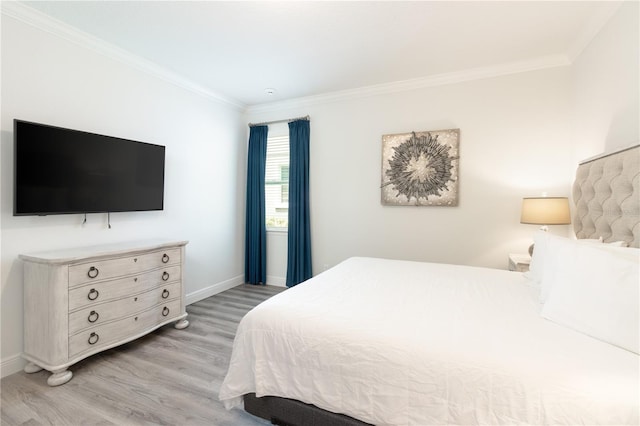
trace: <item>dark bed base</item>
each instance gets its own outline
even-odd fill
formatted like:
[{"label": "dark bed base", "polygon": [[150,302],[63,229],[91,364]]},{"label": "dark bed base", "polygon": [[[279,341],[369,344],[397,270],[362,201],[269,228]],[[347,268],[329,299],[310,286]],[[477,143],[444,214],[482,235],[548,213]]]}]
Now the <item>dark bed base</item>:
[{"label": "dark bed base", "polygon": [[271,421],[273,425],[288,426],[370,426],[371,425],[344,415],[331,412],[321,409],[313,405],[308,404],[295,400],[284,398],[267,396],[258,398],[255,393],[251,393],[244,395],[244,409],[249,413],[256,416]]}]

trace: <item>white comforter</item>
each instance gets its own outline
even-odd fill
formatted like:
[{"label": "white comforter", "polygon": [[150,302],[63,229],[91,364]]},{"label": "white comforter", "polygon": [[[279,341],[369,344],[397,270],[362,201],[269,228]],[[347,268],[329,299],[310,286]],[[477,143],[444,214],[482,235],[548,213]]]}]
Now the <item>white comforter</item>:
[{"label": "white comforter", "polygon": [[292,398],[378,425],[487,424],[639,424],[639,357],[635,354],[576,332],[541,318],[535,289],[522,274],[491,269],[366,258],[352,258],[335,267],[264,302],[246,315],[238,327],[229,370],[219,393],[227,409],[240,404],[242,394],[254,392],[259,396],[271,395]]}]

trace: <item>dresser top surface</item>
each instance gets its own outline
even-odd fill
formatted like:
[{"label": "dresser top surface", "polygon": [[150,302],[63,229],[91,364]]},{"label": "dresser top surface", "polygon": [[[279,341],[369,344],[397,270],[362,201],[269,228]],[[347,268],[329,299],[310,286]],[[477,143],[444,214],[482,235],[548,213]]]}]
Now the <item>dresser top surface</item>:
[{"label": "dresser top surface", "polygon": [[46,251],[23,254],[18,255],[21,260],[40,263],[58,264],[74,262],[90,258],[123,255],[165,248],[181,247],[186,245],[189,242],[185,240],[174,240],[152,239],[153,240],[132,241],[101,245],[82,247],[76,247],[57,250]]}]

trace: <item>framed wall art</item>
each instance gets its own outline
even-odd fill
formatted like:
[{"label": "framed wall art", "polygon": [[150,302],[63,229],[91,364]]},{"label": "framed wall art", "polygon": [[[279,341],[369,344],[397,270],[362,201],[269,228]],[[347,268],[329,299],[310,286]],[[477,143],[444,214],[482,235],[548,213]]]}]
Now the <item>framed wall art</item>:
[{"label": "framed wall art", "polygon": [[382,205],[403,206],[457,206],[458,200],[459,129],[449,129],[447,130],[427,131],[385,135],[382,138],[382,170],[381,199]]}]

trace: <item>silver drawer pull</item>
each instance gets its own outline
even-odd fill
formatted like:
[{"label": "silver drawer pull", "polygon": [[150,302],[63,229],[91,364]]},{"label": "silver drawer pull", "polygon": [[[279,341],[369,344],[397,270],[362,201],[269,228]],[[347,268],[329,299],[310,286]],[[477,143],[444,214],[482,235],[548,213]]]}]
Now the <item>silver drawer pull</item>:
[{"label": "silver drawer pull", "polygon": [[162,275],[162,279],[163,281],[167,281],[168,280],[170,276],[168,272],[164,271]]},{"label": "silver drawer pull", "polygon": [[90,278],[95,278],[99,275],[99,271],[97,267],[91,266],[87,274],[89,277]]},{"label": "silver drawer pull", "polygon": [[88,317],[88,320],[91,324],[92,323],[96,322],[99,318],[99,314],[95,311],[91,311]]},{"label": "silver drawer pull", "polygon": [[170,311],[168,307],[165,306],[162,311],[162,315],[165,316],[167,316],[168,315]]},{"label": "silver drawer pull", "polygon": [[97,333],[93,332],[92,332],[88,339],[88,343],[91,345],[92,345],[96,344],[99,340],[99,336]]},{"label": "silver drawer pull", "polygon": [[163,263],[168,263],[170,259],[170,257],[165,253],[164,255],[163,253],[162,259],[161,259]]},{"label": "silver drawer pull", "polygon": [[99,292],[95,289],[92,288],[89,292],[87,297],[88,297],[89,300],[96,300],[99,296]]},{"label": "silver drawer pull", "polygon": [[169,290],[165,289],[164,289],[161,296],[165,299],[168,298],[170,294]]}]

